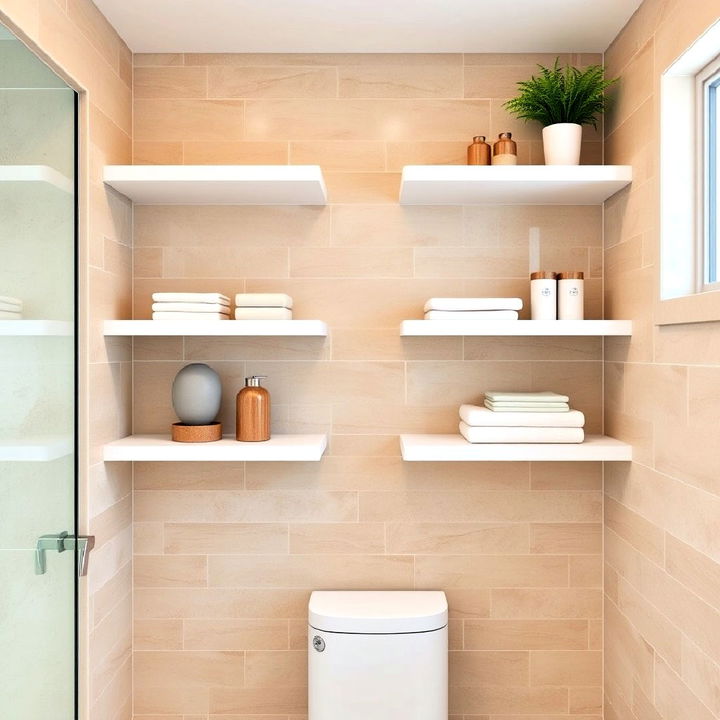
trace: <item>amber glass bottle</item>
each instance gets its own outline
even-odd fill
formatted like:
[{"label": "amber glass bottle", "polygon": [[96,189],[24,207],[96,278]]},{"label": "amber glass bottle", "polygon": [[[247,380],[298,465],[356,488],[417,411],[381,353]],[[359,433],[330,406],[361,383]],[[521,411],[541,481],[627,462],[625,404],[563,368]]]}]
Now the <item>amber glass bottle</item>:
[{"label": "amber glass bottle", "polygon": [[246,442],[253,442],[266,441],[270,439],[270,396],[268,390],[260,386],[260,380],[266,376],[253,376],[245,379],[245,387],[237,394],[236,409],[236,440]]}]

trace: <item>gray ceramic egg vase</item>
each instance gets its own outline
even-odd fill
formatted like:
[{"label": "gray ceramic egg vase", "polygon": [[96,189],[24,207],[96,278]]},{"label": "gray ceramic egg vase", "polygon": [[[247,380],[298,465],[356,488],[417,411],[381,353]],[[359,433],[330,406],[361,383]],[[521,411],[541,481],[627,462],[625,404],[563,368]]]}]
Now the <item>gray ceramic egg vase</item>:
[{"label": "gray ceramic egg vase", "polygon": [[184,367],[177,373],[172,386],[172,401],[173,407],[180,421],[172,426],[172,440],[183,442],[205,442],[219,440],[222,436],[222,425],[215,420],[220,410],[222,394],[222,386],[218,374],[206,364],[194,363]]}]

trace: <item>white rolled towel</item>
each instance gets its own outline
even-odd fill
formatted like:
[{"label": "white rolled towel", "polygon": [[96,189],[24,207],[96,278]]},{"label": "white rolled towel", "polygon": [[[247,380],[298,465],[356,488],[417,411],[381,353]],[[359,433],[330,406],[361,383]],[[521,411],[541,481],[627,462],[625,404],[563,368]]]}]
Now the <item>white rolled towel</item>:
[{"label": "white rolled towel", "polygon": [[523,306],[523,302],[521,298],[449,298],[442,297],[438,298],[430,298],[425,304],[424,311],[468,311],[521,310]]},{"label": "white rolled towel", "polygon": [[543,403],[568,403],[570,397],[549,391],[535,392],[515,392],[493,391],[485,391],[485,398],[492,402],[517,402],[530,403],[534,402]]},{"label": "white rolled towel", "polygon": [[4,311],[6,309],[10,311],[22,311],[23,307],[23,302],[21,299],[9,296],[0,296],[0,304],[11,307],[7,308],[3,307]]},{"label": "white rolled towel", "polygon": [[566,412],[527,412],[523,410],[517,411],[511,410],[499,413],[488,408],[464,403],[460,408],[459,412],[461,420],[471,427],[571,427],[580,428],[584,426],[585,418],[582,412],[575,410],[570,410]]},{"label": "white rolled towel", "polygon": [[251,307],[274,308],[282,308],[293,309],[293,300],[291,296],[283,293],[238,293],[235,297],[235,306],[241,308]]},{"label": "white rolled towel", "polygon": [[206,303],[181,303],[160,302],[152,304],[152,310],[155,312],[181,312],[204,313],[216,313],[229,314],[230,310],[229,305]]},{"label": "white rolled towel", "polygon": [[292,320],[292,310],[282,307],[239,307],[235,309],[235,320]]},{"label": "white rolled towel", "polygon": [[152,320],[182,321],[194,321],[203,322],[229,319],[229,314],[221,313],[198,313],[192,312],[188,313],[182,312],[164,312],[153,312],[152,316]]},{"label": "white rolled towel", "polygon": [[220,293],[205,293],[183,292],[160,292],[152,294],[152,301],[157,302],[188,303],[201,303],[220,304],[229,306],[230,302],[230,298]]},{"label": "white rolled towel", "polygon": [[582,428],[552,427],[471,427],[464,422],[460,422],[459,429],[462,436],[470,443],[554,443],[565,444],[582,443],[584,439],[584,432]]},{"label": "white rolled towel", "polygon": [[508,310],[482,311],[444,311],[430,310],[425,313],[425,320],[432,320],[462,321],[471,320],[483,321],[488,320],[495,321],[504,320],[518,320],[519,315],[518,311]]}]

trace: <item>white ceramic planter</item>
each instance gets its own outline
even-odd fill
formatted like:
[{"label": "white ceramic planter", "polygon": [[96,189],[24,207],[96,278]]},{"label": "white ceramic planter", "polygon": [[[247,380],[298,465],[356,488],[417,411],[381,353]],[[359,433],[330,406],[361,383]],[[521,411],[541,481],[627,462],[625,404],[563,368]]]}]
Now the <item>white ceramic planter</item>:
[{"label": "white ceramic planter", "polygon": [[543,128],[542,132],[545,161],[545,165],[579,165],[582,139],[582,126],[574,123],[557,123]]}]

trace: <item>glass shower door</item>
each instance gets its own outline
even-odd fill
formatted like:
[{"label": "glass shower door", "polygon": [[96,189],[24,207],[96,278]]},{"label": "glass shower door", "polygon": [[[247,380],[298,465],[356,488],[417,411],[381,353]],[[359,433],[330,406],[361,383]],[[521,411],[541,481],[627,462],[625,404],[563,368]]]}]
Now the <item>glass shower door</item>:
[{"label": "glass shower door", "polygon": [[75,199],[76,145],[76,94],[0,24],[0,649],[0,716],[5,720],[73,720],[76,716],[76,629],[78,545],[76,519],[76,206]]}]

